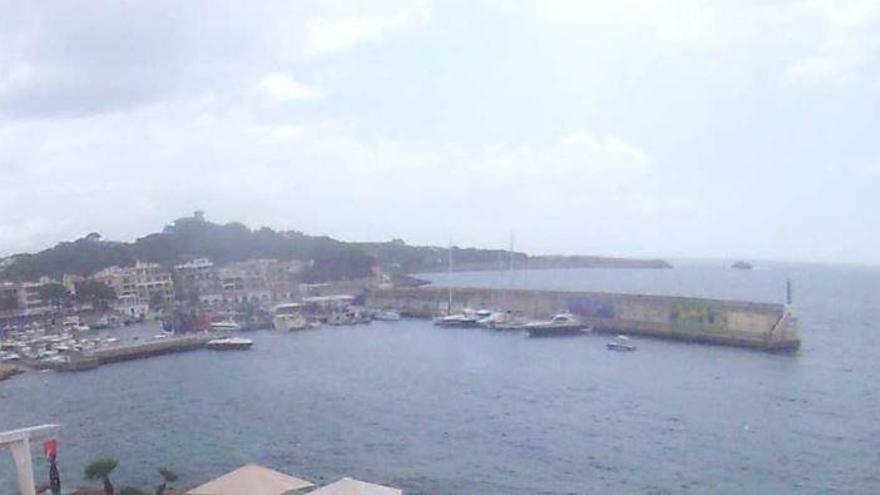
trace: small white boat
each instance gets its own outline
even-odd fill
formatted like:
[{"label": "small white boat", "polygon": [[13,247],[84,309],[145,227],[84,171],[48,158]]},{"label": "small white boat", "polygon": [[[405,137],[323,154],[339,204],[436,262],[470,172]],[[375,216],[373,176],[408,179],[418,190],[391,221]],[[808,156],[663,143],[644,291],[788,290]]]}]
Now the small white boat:
[{"label": "small white boat", "polygon": [[215,339],[207,342],[205,346],[209,349],[218,350],[240,350],[249,349],[253,346],[253,341],[245,338],[232,337],[230,338]]},{"label": "small white boat", "polygon": [[520,317],[510,312],[495,312],[489,316],[478,321],[478,325],[485,328],[497,330],[523,330],[526,326],[526,321]]},{"label": "small white boat", "polygon": [[230,319],[228,320],[218,321],[210,324],[210,330],[217,331],[237,331],[241,329],[240,325]]},{"label": "small white boat", "polygon": [[379,321],[398,321],[401,319],[401,315],[394,311],[388,310],[384,310],[375,312],[372,316],[373,319]]},{"label": "small white boat", "polygon": [[298,313],[283,313],[279,314],[276,314],[273,320],[273,326],[278,331],[289,331],[309,329],[314,327],[304,316]]},{"label": "small white boat", "polygon": [[618,335],[615,341],[606,344],[606,348],[610,350],[620,351],[625,352],[632,351],[636,350],[636,346],[631,343],[629,337],[625,335]]},{"label": "small white boat", "polygon": [[469,309],[465,309],[462,313],[439,317],[434,319],[434,324],[443,327],[449,327],[470,328],[477,327],[479,320],[487,317],[491,312],[487,314],[479,313]]}]

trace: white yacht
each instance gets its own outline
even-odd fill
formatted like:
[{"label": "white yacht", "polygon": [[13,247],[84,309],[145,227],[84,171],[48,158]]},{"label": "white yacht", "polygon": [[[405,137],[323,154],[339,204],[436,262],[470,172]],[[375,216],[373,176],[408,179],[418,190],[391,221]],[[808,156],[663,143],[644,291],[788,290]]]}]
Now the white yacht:
[{"label": "white yacht", "polygon": [[590,330],[589,326],[581,322],[573,315],[569,313],[562,313],[555,315],[550,321],[545,321],[531,322],[525,325],[530,337],[543,337],[573,335],[577,335]]},{"label": "white yacht", "polygon": [[215,339],[207,342],[205,346],[209,349],[218,350],[242,350],[251,348],[253,344],[252,340],[244,338],[231,337],[229,338]]},{"label": "white yacht", "polygon": [[215,331],[237,331],[241,329],[240,325],[231,319],[227,319],[220,321],[212,322],[210,325],[210,330]]},{"label": "white yacht", "polygon": [[303,306],[299,303],[289,303],[276,306],[273,319],[273,326],[278,331],[287,331],[302,330],[310,328],[314,328],[314,325],[305,318],[302,313]]},{"label": "white yacht", "polygon": [[372,318],[378,321],[398,321],[401,319],[401,315],[397,312],[389,310],[381,310],[373,313]]}]

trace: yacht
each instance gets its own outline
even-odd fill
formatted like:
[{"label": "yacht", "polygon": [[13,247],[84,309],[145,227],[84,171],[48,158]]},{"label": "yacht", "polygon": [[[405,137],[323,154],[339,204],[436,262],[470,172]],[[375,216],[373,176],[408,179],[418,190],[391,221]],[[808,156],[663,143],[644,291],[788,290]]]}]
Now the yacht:
[{"label": "yacht", "polygon": [[527,323],[523,318],[509,311],[507,312],[496,312],[485,318],[479,320],[478,324],[482,327],[497,330],[521,330],[525,328]]},{"label": "yacht", "polygon": [[210,323],[210,330],[215,331],[236,331],[241,330],[241,326],[237,323],[230,319],[219,321]]},{"label": "yacht", "polygon": [[629,337],[625,335],[618,335],[615,340],[606,344],[607,349],[617,351],[624,351],[622,352],[632,351],[636,350],[636,346],[631,343]]},{"label": "yacht", "polygon": [[253,344],[252,340],[244,338],[231,337],[231,338],[214,339],[207,342],[205,346],[209,349],[218,350],[242,350],[251,348]]},{"label": "yacht", "polygon": [[398,321],[401,319],[401,315],[397,312],[389,310],[381,310],[373,313],[372,318],[378,321]]},{"label": "yacht", "polygon": [[465,309],[462,313],[439,317],[434,320],[435,325],[443,327],[470,328],[474,328],[479,326],[479,321],[492,313],[484,310],[477,312],[470,309]]},{"label": "yacht", "polygon": [[273,320],[273,325],[275,330],[284,332],[288,331],[309,329],[316,327],[304,317],[301,311],[303,307],[302,304],[297,303],[281,304],[275,308]]},{"label": "yacht", "polygon": [[554,316],[551,320],[547,321],[530,322],[525,325],[525,329],[528,330],[530,337],[544,337],[574,335],[578,335],[590,330],[589,326],[581,322],[573,315],[569,313],[562,313]]}]

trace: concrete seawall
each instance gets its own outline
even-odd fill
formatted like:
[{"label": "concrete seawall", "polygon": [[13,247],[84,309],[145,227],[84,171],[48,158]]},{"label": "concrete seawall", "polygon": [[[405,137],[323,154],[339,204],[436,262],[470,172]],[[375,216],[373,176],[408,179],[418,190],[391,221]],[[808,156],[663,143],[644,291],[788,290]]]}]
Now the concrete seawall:
[{"label": "concrete seawall", "polygon": [[[559,312],[571,312],[601,333],[624,333],[662,338],[772,350],[796,348],[801,344],[797,333],[797,322],[784,305],[683,297],[586,292],[515,290],[502,290],[475,288],[461,288],[454,291],[452,313],[467,308],[501,309],[515,311],[536,318],[548,318]],[[378,289],[369,294],[368,303],[371,307],[396,310],[405,315],[417,317],[429,317],[446,313],[448,304],[448,290],[443,288],[427,287],[411,289]]]},{"label": "concrete seawall", "polygon": [[53,364],[44,366],[61,371],[81,371],[95,368],[104,364],[144,358],[165,354],[188,351],[203,348],[209,339],[217,337],[202,335],[191,335],[132,345],[101,349],[94,351],[74,354],[70,356],[69,362]]}]

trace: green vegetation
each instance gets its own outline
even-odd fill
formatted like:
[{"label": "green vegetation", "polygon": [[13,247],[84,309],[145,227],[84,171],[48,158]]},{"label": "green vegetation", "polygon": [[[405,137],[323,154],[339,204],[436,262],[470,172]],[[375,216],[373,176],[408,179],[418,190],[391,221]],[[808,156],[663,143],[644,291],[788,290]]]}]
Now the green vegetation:
[{"label": "green vegetation", "polygon": [[37,290],[39,297],[44,301],[50,303],[55,306],[62,306],[69,300],[70,295],[66,287],[56,282],[49,282],[38,287]]},{"label": "green vegetation", "polygon": [[[312,264],[305,269],[304,282],[319,282],[369,277],[375,265],[394,275],[423,272],[446,271],[449,251],[446,247],[411,246],[399,239],[378,243],[347,243],[324,236],[310,236],[297,231],[276,231],[270,228],[251,229],[240,223],[216,224],[205,220],[200,212],[192,217],[178,219],[158,233],[150,234],[131,243],[104,241],[97,232],[72,242],[64,242],[38,253],[16,255],[3,274],[4,278],[20,281],[38,279],[42,276],[59,278],[64,274],[90,275],[109,266],[131,266],[138,260],[158,263],[166,267],[204,256],[219,265],[256,258],[312,260]],[[546,256],[530,257],[523,253],[497,249],[453,248],[454,269],[459,270],[485,270],[514,268],[664,268],[672,266],[662,260],[642,260],[580,256]],[[180,294],[185,300],[190,295]]]},{"label": "green vegetation", "polygon": [[103,282],[92,280],[86,280],[76,283],[75,288],[77,302],[91,304],[94,308],[103,310],[109,307],[110,303],[116,300],[117,296],[114,290]]},{"label": "green vegetation", "polygon": [[104,241],[95,233],[72,242],[63,242],[53,247],[34,254],[16,255],[4,274],[5,278],[18,281],[35,280],[43,276],[59,278],[64,274],[90,275],[109,266],[131,266],[138,260],[158,263],[167,267],[199,257],[207,257],[219,265],[254,258],[261,258],[314,260],[314,264],[306,272],[307,281],[316,282],[357,278],[370,276],[375,260],[357,246],[324,236],[310,236],[294,231],[280,232],[264,227],[253,231],[241,223],[215,224],[205,220],[199,215],[178,220],[165,227],[162,232],[148,235],[130,243]]},{"label": "green vegetation", "polygon": [[120,492],[120,495],[148,495],[144,491],[135,487],[129,487],[131,486],[123,488]]},{"label": "green vegetation", "polygon": [[94,481],[98,480],[102,481],[105,495],[114,495],[114,489],[109,477],[112,472],[117,466],[119,462],[114,458],[108,457],[94,459],[85,467],[84,472],[85,479]]},{"label": "green vegetation", "polygon": [[159,467],[158,471],[163,480],[162,484],[158,487],[156,491],[156,495],[163,495],[168,485],[174,482],[179,478],[177,474],[169,468],[165,467]]}]

